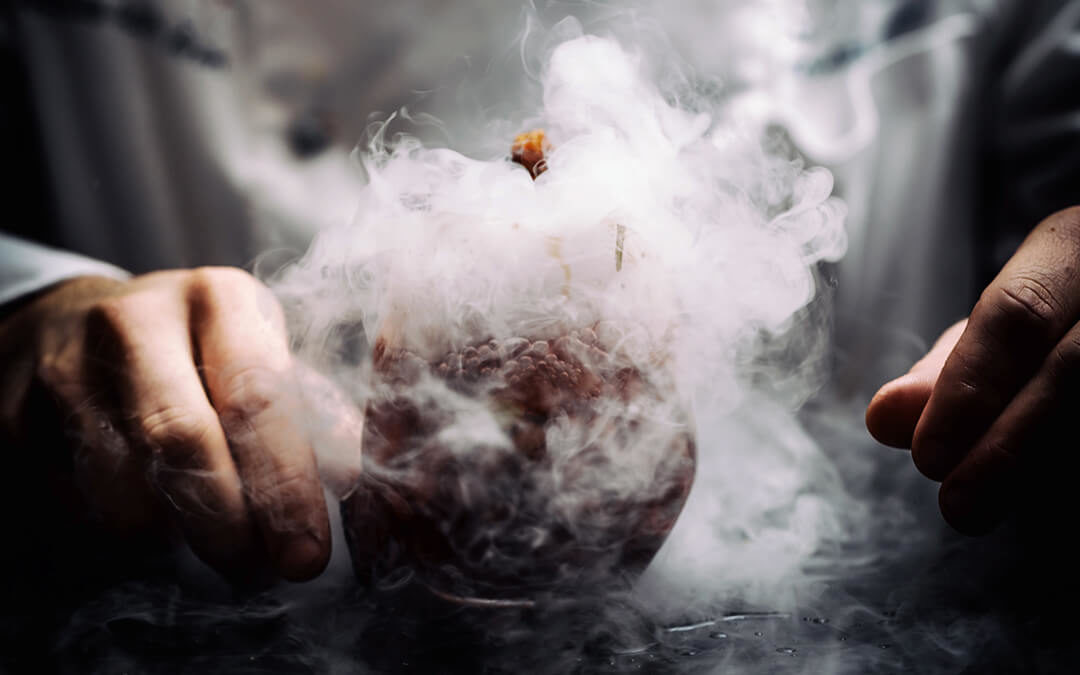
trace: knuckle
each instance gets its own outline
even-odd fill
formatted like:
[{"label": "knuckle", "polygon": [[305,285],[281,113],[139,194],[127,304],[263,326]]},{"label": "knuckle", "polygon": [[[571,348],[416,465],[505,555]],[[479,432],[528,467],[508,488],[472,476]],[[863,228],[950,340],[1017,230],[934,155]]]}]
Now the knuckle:
[{"label": "knuckle", "polygon": [[164,451],[168,463],[187,460],[198,454],[200,448],[205,444],[215,421],[181,406],[166,406],[142,417],[139,423],[143,434],[152,447]]},{"label": "knuckle", "polygon": [[151,289],[143,289],[127,294],[101,299],[89,308],[86,315],[86,331],[83,340],[85,349],[91,353],[121,361],[160,328],[165,315],[171,316],[175,309],[168,296]]},{"label": "knuckle", "polygon": [[84,396],[82,384],[85,377],[83,361],[79,350],[67,349],[57,353],[51,353],[40,356],[34,367],[32,386],[38,387],[64,408],[70,410],[86,403],[80,399]]},{"label": "knuckle", "polygon": [[41,357],[38,361],[35,368],[35,378],[43,387],[46,391],[55,394],[67,383],[72,381],[77,374],[73,371],[71,360],[55,354],[49,354]]},{"label": "knuckle", "polygon": [[1033,275],[1018,275],[989,291],[985,300],[994,311],[995,318],[1007,326],[1009,331],[1017,330],[1043,338],[1050,338],[1064,315],[1064,306],[1055,293],[1046,283]]},{"label": "knuckle", "polygon": [[1010,395],[1010,386],[1006,371],[986,367],[987,356],[985,347],[977,350],[955,351],[948,365],[947,379],[949,407],[953,410],[962,410],[972,414],[978,411],[1000,407]]},{"label": "knuckle", "polygon": [[92,339],[104,336],[116,336],[125,333],[136,313],[129,296],[115,296],[100,300],[92,305],[87,313],[88,338]]},{"label": "knuckle", "polygon": [[311,472],[302,467],[293,465],[287,465],[276,468],[268,478],[269,489],[274,493],[291,501],[295,501],[299,498],[307,495],[315,484],[315,478]]},{"label": "knuckle", "polygon": [[218,402],[218,413],[224,418],[231,421],[248,420],[265,412],[272,407],[281,395],[283,390],[282,375],[268,368],[260,366],[247,366],[225,374],[221,380],[221,393]]},{"label": "knuckle", "polygon": [[212,302],[223,293],[235,292],[235,288],[251,286],[256,283],[254,278],[249,274],[238,268],[228,267],[200,267],[190,271],[188,275],[188,287],[193,296],[203,302]]},{"label": "knuckle", "polygon": [[[237,308],[237,297],[254,298],[253,305],[261,316],[279,330],[284,330],[284,313],[276,297],[267,287],[250,274],[238,268],[224,267],[206,267],[193,270],[189,273],[187,292],[188,301],[197,311],[209,316],[223,315]],[[246,301],[240,306],[247,306]]]},{"label": "knuckle", "polygon": [[955,406],[970,409],[984,402],[987,397],[996,393],[992,381],[984,381],[977,377],[977,373],[973,368],[969,367],[962,370],[950,384],[952,388],[951,398]]},{"label": "knuckle", "polygon": [[305,518],[306,505],[310,504],[317,493],[318,483],[314,473],[301,466],[294,464],[268,464],[257,468],[255,473],[247,483],[249,501],[260,511],[273,513],[275,517],[270,520],[276,525],[289,530],[296,518]]},{"label": "knuckle", "polygon": [[194,269],[191,273],[193,279],[213,286],[220,285],[232,285],[238,283],[251,283],[254,281],[251,275],[239,268],[226,266],[207,266]]}]

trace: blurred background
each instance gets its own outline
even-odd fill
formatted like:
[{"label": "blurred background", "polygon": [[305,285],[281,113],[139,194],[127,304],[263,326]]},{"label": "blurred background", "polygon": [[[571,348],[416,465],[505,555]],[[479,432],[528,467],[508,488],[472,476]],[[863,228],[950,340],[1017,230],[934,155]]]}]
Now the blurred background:
[{"label": "blurred background", "polygon": [[[1022,517],[987,539],[965,540],[946,529],[937,513],[935,486],[920,478],[906,455],[876,446],[861,427],[861,412],[876,386],[905,370],[946,326],[967,314],[977,294],[1033,226],[1052,212],[1075,203],[1080,169],[1075,112],[1080,109],[1077,3],[992,0],[688,0],[684,2],[401,0],[392,3],[211,0],[8,0],[0,4],[0,131],[5,139],[3,232],[135,272],[210,264],[238,265],[265,277],[303,252],[317,231],[349,222],[366,175],[354,155],[378,137],[403,133],[483,159],[498,159],[537,112],[544,59],[574,16],[586,32],[613,36],[640,51],[663,88],[685,106],[751,122],[778,152],[831,170],[848,209],[848,255],[819,269],[819,298],[801,317],[828,326],[827,381],[800,410],[798,418],[849,495],[868,509],[866,536],[849,553],[866,559],[860,575],[840,579],[831,571],[802,571],[802,587],[771,603],[657,618],[628,601],[587,611],[463,619],[464,610],[441,607],[422,615],[397,610],[397,600],[370,597],[339,574],[305,586],[240,597],[201,573],[193,559],[135,556],[91,542],[65,542],[28,564],[19,545],[34,519],[11,526],[5,553],[8,604],[0,621],[0,668],[18,672],[329,672],[1066,672],[1075,668],[1071,529]],[[763,431],[739,436],[747,447],[771,442]]]}]

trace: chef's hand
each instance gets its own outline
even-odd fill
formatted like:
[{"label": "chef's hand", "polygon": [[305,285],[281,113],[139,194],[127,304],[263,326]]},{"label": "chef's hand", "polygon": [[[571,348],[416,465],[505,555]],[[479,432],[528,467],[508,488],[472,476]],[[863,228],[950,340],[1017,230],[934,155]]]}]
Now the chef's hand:
[{"label": "chef's hand", "polygon": [[[945,520],[962,533],[977,534],[988,532],[1020,505],[1021,495],[1048,491],[1056,473],[1064,473],[1075,464],[1077,403],[1080,383],[1080,207],[1056,213],[1040,223],[981,296],[968,319],[950,328],[909,373],[883,386],[871,401],[865,417],[869,431],[883,444],[911,449],[914,463],[924,475],[942,483],[938,501]],[[1062,428],[1070,430],[1064,439],[1054,433]]]},{"label": "chef's hand", "polygon": [[228,577],[238,578],[257,570],[294,581],[316,577],[327,564],[331,544],[328,515],[310,439],[302,417],[297,371],[289,350],[281,309],[268,289],[240,270],[221,267],[149,274],[126,282],[89,276],[58,284],[0,322],[0,418],[8,445],[29,453],[46,453],[39,440],[62,427],[72,478],[90,509],[109,527],[129,533],[175,524],[201,559]]}]

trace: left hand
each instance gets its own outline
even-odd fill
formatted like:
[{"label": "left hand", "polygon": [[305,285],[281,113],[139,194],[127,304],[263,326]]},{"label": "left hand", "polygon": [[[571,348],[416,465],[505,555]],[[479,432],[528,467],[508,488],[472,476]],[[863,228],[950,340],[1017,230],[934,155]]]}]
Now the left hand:
[{"label": "left hand", "polygon": [[968,319],[947,330],[930,351],[907,374],[881,387],[867,408],[866,421],[870,433],[884,444],[911,449],[914,463],[925,476],[942,483],[938,503],[944,517],[955,529],[968,534],[987,533],[1019,506],[1020,495],[1030,489],[1035,496],[1064,474],[1076,448],[1061,444],[1054,431],[1075,429],[1076,401],[1080,399],[1080,207],[1057,212],[1038,225],[981,296]]},{"label": "left hand", "polygon": [[50,501],[62,517],[100,526],[92,529],[137,540],[173,529],[183,535],[195,555],[229,579],[245,583],[266,573],[295,582],[316,577],[327,564],[332,540],[323,483],[342,494],[355,484],[360,469],[362,416],[358,407],[329,380],[297,361],[291,354],[283,311],[270,291],[247,272],[227,267],[156,272],[123,281],[94,277],[67,280],[42,291],[0,323],[0,460],[6,470],[1,495],[20,490],[29,493],[3,512],[4,524],[28,518],[29,503],[49,486]]}]

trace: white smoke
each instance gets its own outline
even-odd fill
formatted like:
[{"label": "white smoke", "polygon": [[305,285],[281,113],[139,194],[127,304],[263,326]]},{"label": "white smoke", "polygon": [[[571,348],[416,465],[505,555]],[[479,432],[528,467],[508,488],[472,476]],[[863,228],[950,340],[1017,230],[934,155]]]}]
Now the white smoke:
[{"label": "white smoke", "polygon": [[[774,392],[783,388],[785,400],[802,400],[819,382],[795,375],[808,359],[820,359],[822,322],[803,311],[816,297],[815,265],[837,259],[845,252],[844,205],[833,197],[830,172],[805,166],[755,120],[729,115],[716,100],[686,88],[683,73],[659,73],[650,55],[616,39],[584,34],[580,24],[566,20],[551,31],[561,39],[547,48],[536,112],[520,122],[544,128],[552,145],[545,172],[534,181],[527,171],[500,156],[470,157],[401,136],[389,140],[380,132],[359,156],[368,176],[352,223],[320,233],[307,255],[274,284],[292,316],[298,355],[339,382],[361,408],[372,393],[371,354],[343,358],[331,346],[344,334],[384,337],[428,361],[492,337],[553,337],[582,326],[609,326],[621,351],[642,369],[659,360],[674,379],[678,400],[688,401],[696,424],[699,470],[690,503],[646,584],[680,592],[665,598],[706,602],[733,595],[773,604],[793,601],[791,585],[829,540],[841,537],[853,511],[833,469]],[[498,444],[499,428],[485,420],[487,413],[434,383],[423,391],[458,412],[458,423],[442,433],[459,452]],[[635,465],[638,444],[582,483],[616,492],[649,490],[647,476],[656,458]],[[679,83],[680,91],[663,90],[656,80]],[[782,388],[761,381],[775,376],[785,378]],[[783,370],[767,362],[781,354]]]},{"label": "white smoke", "polygon": [[[186,660],[196,644],[203,665],[229,672],[267,669],[348,672],[442,671],[570,672],[610,670],[863,672],[892,670],[954,672],[995,637],[994,628],[946,607],[943,624],[936,592],[913,592],[939,544],[925,523],[938,521],[931,493],[901,454],[883,455],[867,441],[859,405],[816,418],[813,439],[795,413],[820,385],[829,342],[828,298],[820,296],[819,266],[844,254],[844,206],[832,197],[832,176],[799,160],[782,133],[770,127],[772,98],[801,56],[814,8],[830,2],[728,0],[631,3],[545,3],[531,10],[516,47],[480,67],[485,81],[442,86],[425,100],[442,121],[404,109],[380,127],[356,155],[367,176],[351,221],[321,232],[306,255],[271,284],[289,312],[295,351],[310,369],[303,373],[312,434],[324,480],[338,497],[353,491],[363,409],[379,389],[370,344],[393,328],[396,342],[429,360],[494,336],[554,336],[590,325],[644,371],[660,362],[677,387],[671,407],[691,411],[698,454],[695,485],[676,527],[631,596],[614,593],[602,608],[582,616],[478,609],[445,604],[414,613],[334,575],[352,575],[340,527],[335,528],[333,568],[315,583],[276,590],[245,607],[138,587],[116,591],[74,615],[64,653],[85,659],[85,643],[111,645],[102,673],[133,668],[124,646],[150,644],[148,660]],[[587,475],[551,474],[548,513],[581,514],[586,494],[648,492],[649,443],[639,439],[628,447],[647,461],[598,463]],[[415,392],[456,413],[441,441],[463,455],[511,447],[487,408],[435,378],[424,378]],[[546,172],[536,181],[505,157],[513,134],[544,127],[553,145]],[[394,15],[424,49],[459,49],[443,23],[412,20],[429,1],[413,0]],[[479,11],[489,26],[503,24],[512,2]],[[514,40],[473,26],[467,42]],[[542,26],[550,11],[572,10],[583,18]],[[620,226],[624,232],[621,268],[616,265]],[[385,588],[408,583],[404,575],[386,579]],[[401,83],[387,75],[378,84],[395,90]],[[428,142],[431,130],[453,150]],[[403,472],[423,479],[425,465]],[[676,53],[710,74],[689,69]]]}]

